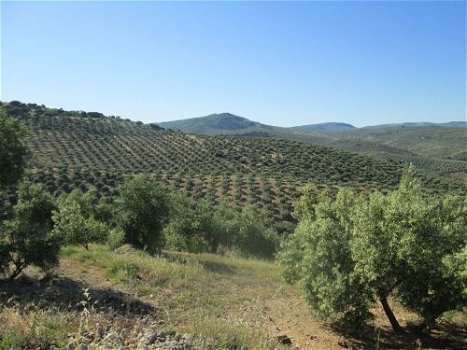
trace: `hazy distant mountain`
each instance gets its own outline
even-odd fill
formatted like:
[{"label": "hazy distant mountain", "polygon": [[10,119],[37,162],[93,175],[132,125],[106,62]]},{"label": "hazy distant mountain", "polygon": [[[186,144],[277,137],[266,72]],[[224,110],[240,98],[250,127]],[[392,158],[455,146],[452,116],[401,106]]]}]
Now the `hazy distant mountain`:
[{"label": "hazy distant mountain", "polygon": [[312,130],[314,131],[327,133],[328,132],[336,132],[347,131],[351,130],[356,129],[356,127],[352,125],[347,123],[337,122],[327,122],[325,123],[321,123],[305,125],[293,127],[293,129],[298,130]]}]

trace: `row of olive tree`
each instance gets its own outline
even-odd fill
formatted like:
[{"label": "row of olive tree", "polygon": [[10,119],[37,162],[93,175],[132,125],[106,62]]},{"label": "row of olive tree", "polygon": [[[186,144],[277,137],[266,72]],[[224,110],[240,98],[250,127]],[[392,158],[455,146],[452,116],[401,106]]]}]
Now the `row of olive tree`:
[{"label": "row of olive tree", "polygon": [[206,200],[194,200],[190,198],[178,196],[173,199],[173,210],[170,221],[163,231],[163,236],[166,240],[165,245],[168,249],[196,252],[208,252],[215,253],[228,251],[244,256],[255,256],[263,258],[271,258],[279,247],[280,239],[276,231],[271,228],[267,221],[266,215],[253,205],[246,206],[240,211],[231,210],[225,203],[215,206]]},{"label": "row of olive tree", "polygon": [[261,222],[259,212],[253,207],[248,207],[239,213],[224,205],[217,207],[204,200],[197,202],[188,198],[171,194],[166,188],[144,176],[138,176],[123,183],[119,188],[120,195],[109,200],[105,198],[98,199],[96,192],[91,191],[84,193],[79,190],[73,190],[70,194],[60,196],[56,202],[41,186],[27,182],[21,182],[18,191],[18,201],[10,218],[1,223],[0,240],[0,273],[13,279],[26,267],[31,264],[46,269],[56,264],[60,246],[64,244],[79,244],[87,249],[90,243],[108,243],[114,249],[126,242],[150,253],[157,253],[164,248],[182,251],[215,253],[221,251],[232,251],[245,256],[272,257],[279,244],[278,235]]},{"label": "row of olive tree", "polygon": [[[257,255],[270,258],[278,246],[278,236],[262,222],[259,210],[251,206],[238,213],[224,205],[217,207],[206,201],[195,201],[172,193],[166,188],[147,176],[131,177],[118,187],[119,195],[113,198],[99,198],[94,190],[85,193],[76,190],[55,200],[42,186],[25,181],[16,186],[23,173],[26,162],[27,150],[25,137],[26,129],[20,122],[7,116],[0,109],[0,210],[0,274],[12,279],[19,275],[26,266],[33,265],[46,269],[57,264],[60,246],[64,244],[81,244],[87,249],[90,242],[108,242],[113,249],[126,242],[153,254],[165,248],[197,252],[208,251],[233,250],[245,255]],[[1,191],[7,189],[16,191],[17,204],[7,210]]]},{"label": "row of olive tree", "polygon": [[341,189],[333,200],[325,192],[316,198],[305,193],[297,203],[296,210],[299,222],[295,231],[284,245],[278,256],[286,281],[299,283],[311,308],[323,317],[350,319],[354,322],[366,320],[369,316],[369,308],[376,301],[380,302],[395,332],[401,332],[401,327],[388,302],[389,297],[397,298],[404,306],[422,316],[426,330],[430,328],[438,317],[448,310],[461,309],[467,305],[467,247],[465,200],[451,196],[441,198],[425,197],[411,167],[404,175],[397,190],[385,195],[378,193],[357,195],[347,188]]}]

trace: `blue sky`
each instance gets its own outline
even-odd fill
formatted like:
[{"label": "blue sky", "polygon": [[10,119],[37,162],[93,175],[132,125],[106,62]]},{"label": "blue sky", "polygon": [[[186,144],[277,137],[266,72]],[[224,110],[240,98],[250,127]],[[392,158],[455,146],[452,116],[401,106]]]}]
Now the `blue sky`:
[{"label": "blue sky", "polygon": [[331,121],[345,121],[358,126],[407,121],[435,121],[465,120],[466,113],[466,2],[395,2],[66,2],[11,2],[1,1],[1,100],[17,100],[76,110],[97,111],[145,122],[154,122],[199,116],[220,112],[229,112],[271,125],[289,126]]}]

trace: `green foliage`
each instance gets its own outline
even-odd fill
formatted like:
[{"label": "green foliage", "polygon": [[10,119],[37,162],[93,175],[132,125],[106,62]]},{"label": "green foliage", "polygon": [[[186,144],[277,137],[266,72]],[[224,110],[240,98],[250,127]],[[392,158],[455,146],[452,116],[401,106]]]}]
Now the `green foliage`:
[{"label": "green foliage", "polygon": [[301,198],[301,209],[308,208],[308,215],[302,213],[300,222],[290,240],[285,243],[279,257],[285,279],[292,282],[298,281],[302,287],[310,306],[320,314],[327,317],[333,316],[356,315],[360,320],[368,315],[369,306],[375,299],[380,300],[395,330],[400,328],[387,301],[389,296],[397,297],[407,308],[420,314],[429,327],[444,311],[459,309],[466,305],[466,288],[465,263],[462,259],[467,242],[465,232],[466,218],[463,212],[463,201],[449,196],[440,199],[423,195],[419,181],[414,177],[413,169],[409,168],[404,175],[398,189],[386,195],[376,193],[358,196],[346,189],[341,189],[334,200],[324,194],[311,206],[312,199]]},{"label": "green foliage", "polygon": [[163,240],[162,231],[170,216],[170,199],[168,190],[163,186],[144,176],[138,176],[129,179],[123,184],[119,188],[120,197],[116,199],[116,204],[118,211],[118,216],[117,221],[120,227],[125,233],[126,241],[129,243],[153,253],[159,250],[163,244]]},{"label": "green foliage", "polygon": [[107,240],[108,246],[109,244],[110,249],[114,250],[121,246],[124,243],[125,239],[125,232],[118,228],[112,228],[108,233]]},{"label": "green foliage", "polygon": [[19,120],[8,117],[4,111],[0,108],[0,189],[16,183],[21,177],[25,166],[27,151],[26,143],[25,142],[26,130],[25,126]]},{"label": "green foliage", "polygon": [[279,247],[280,241],[278,234],[271,228],[266,225],[267,220],[255,205],[247,205],[242,210],[240,214],[234,219],[231,230],[233,234],[232,241],[232,245],[242,256],[256,256],[266,258],[272,258],[278,247]]},{"label": "green foliage", "polygon": [[18,202],[14,208],[14,215],[12,220],[6,221],[0,229],[0,273],[7,276],[11,279],[15,278],[23,269],[29,265],[35,265],[45,270],[57,264],[60,245],[59,237],[52,232],[52,212],[55,207],[53,199],[41,186],[26,182],[20,184],[18,191]]},{"label": "green foliage", "polygon": [[220,223],[215,218],[215,210],[212,205],[206,200],[200,200],[196,201],[187,197],[175,197],[173,211],[169,223],[164,231],[166,242],[166,247],[169,249],[192,252],[216,252],[222,240],[227,234]]},{"label": "green foliage", "polygon": [[461,275],[464,265],[456,258],[466,246],[467,238],[465,234],[466,218],[463,212],[463,203],[459,199],[449,196],[440,199],[423,196],[419,183],[412,175],[413,170],[409,169],[404,176],[398,190],[386,196],[371,195],[368,201],[357,206],[355,213],[355,232],[352,249],[356,264],[354,269],[380,298],[386,298],[393,290],[405,306],[421,315],[429,327],[445,311],[458,309],[466,305],[467,298],[463,291],[467,285],[467,279]]},{"label": "green foliage", "polygon": [[[116,118],[104,117],[98,114],[47,108],[42,105],[16,103],[2,103],[8,114],[19,118],[29,126],[30,132],[29,143],[32,153],[30,177],[32,181],[44,184],[50,192],[57,196],[77,188],[84,192],[95,188],[101,196],[114,196],[116,188],[124,176],[149,173],[175,191],[183,191],[189,196],[195,198],[208,198],[218,202],[225,201],[240,208],[246,203],[254,203],[266,209],[278,228],[290,232],[296,220],[290,215],[293,201],[298,195],[296,189],[306,182],[312,181],[317,184],[331,187],[344,184],[363,190],[388,190],[397,185],[402,167],[399,158],[395,161],[378,160],[372,157],[350,153],[333,148],[276,138],[260,138],[233,136],[209,136],[191,135],[159,129],[146,125]],[[427,190],[439,193],[452,192],[465,193],[462,182],[449,177],[437,175],[424,180]],[[457,173],[456,178],[462,179],[465,168],[465,162],[443,159],[443,164],[430,160],[430,169],[443,169],[450,173]],[[413,155],[406,151],[404,159],[413,161]],[[416,164],[425,169],[425,160],[420,159]]]},{"label": "green foliage", "polygon": [[223,203],[217,206],[205,200],[195,201],[186,197],[178,197],[175,201],[174,210],[169,223],[164,230],[167,249],[192,252],[200,252],[235,251],[238,255],[271,258],[279,246],[279,238],[276,232],[267,226],[267,220],[257,207],[251,205],[247,206],[240,212],[234,210]]},{"label": "green foliage", "polygon": [[109,229],[105,223],[96,219],[95,212],[97,201],[95,193],[91,192],[83,193],[79,190],[74,190],[69,195],[65,195],[58,199],[58,210],[54,211],[53,215],[53,219],[55,223],[54,231],[63,238],[66,243],[83,245],[87,249],[90,242],[101,242],[105,240]]},{"label": "green foliage", "polygon": [[[353,273],[354,265],[350,248],[350,243],[352,238],[351,223],[348,213],[355,201],[353,193],[347,189],[341,189],[334,200],[328,197],[325,191],[319,197],[310,199],[301,198],[302,210],[306,208],[310,210],[307,216],[302,211],[301,219],[293,235],[283,244],[282,249],[278,255],[278,260],[282,268],[284,279],[289,282],[299,282],[299,283],[310,306],[317,314],[325,318],[352,318],[356,321],[365,319],[368,315],[368,307],[372,300],[357,276]],[[309,206],[314,201],[315,205]]]}]

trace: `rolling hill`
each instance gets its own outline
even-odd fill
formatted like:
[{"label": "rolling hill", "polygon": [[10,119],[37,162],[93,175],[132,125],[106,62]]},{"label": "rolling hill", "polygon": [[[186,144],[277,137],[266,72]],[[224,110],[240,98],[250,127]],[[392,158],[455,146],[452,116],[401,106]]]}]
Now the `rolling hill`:
[{"label": "rolling hill", "polygon": [[[201,349],[285,349],[297,346],[309,348],[340,349],[343,340],[353,348],[373,348],[377,334],[377,345],[414,348],[414,338],[395,339],[380,308],[373,310],[375,326],[366,333],[350,336],[344,329],[325,327],[307,311],[308,307],[295,287],[283,283],[277,265],[271,262],[207,254],[194,254],[165,251],[154,257],[127,244],[115,250],[103,244],[92,244],[88,247],[68,246],[62,247],[59,265],[53,274],[43,276],[37,269],[27,270],[26,279],[2,284],[0,298],[3,326],[0,348],[76,348],[66,344],[84,344],[100,348],[147,348],[147,344],[162,349],[186,348]],[[20,119],[29,126],[29,146],[31,154],[27,176],[33,181],[41,183],[56,196],[76,188],[84,190],[95,189],[103,196],[114,194],[117,185],[124,177],[142,173],[149,174],[172,189],[196,198],[209,198],[216,202],[225,201],[232,206],[241,207],[251,202],[261,206],[281,233],[293,230],[292,204],[303,184],[311,181],[332,192],[340,185],[350,186],[358,191],[389,190],[398,183],[403,164],[325,146],[272,137],[260,138],[231,135],[196,135],[162,129],[156,125],[109,117],[96,112],[66,111],[33,104],[11,102],[0,104],[9,114]],[[432,343],[456,349],[463,340],[463,332],[455,322],[442,320]],[[460,182],[421,172],[419,174],[429,192],[451,192],[465,195],[465,186]],[[396,304],[396,312],[403,317],[403,325],[408,328],[416,318]],[[287,346],[277,334],[278,330],[290,340]],[[0,206],[6,204],[1,197]]]},{"label": "rolling hill", "polygon": [[191,118],[173,121],[157,123],[160,127],[173,130],[180,131],[187,133],[203,135],[239,135],[269,137],[278,137],[300,141],[310,141],[318,143],[324,143],[328,141],[329,136],[322,134],[311,129],[296,129],[273,126],[252,121],[246,118],[227,113],[221,113],[195,118]]},{"label": "rolling hill", "polygon": [[159,124],[160,126],[189,133],[209,135],[235,134],[256,137],[276,137],[313,143],[364,154],[374,156],[378,159],[399,162],[406,164],[411,163],[429,172],[443,176],[467,179],[467,155],[466,151],[467,137],[466,121],[455,121],[446,123],[410,122],[398,124],[386,124],[357,128],[347,123],[330,123],[312,124],[287,128],[281,128],[259,123],[227,113],[204,117],[187,119]]},{"label": "rolling hill", "polygon": [[[99,113],[89,113],[47,108],[39,105],[12,102],[1,104],[7,113],[25,121],[30,127],[31,170],[29,175],[34,181],[43,183],[54,195],[70,191],[74,188],[95,188],[104,195],[112,193],[123,177],[141,173],[148,173],[172,188],[196,198],[207,197],[217,202],[226,201],[231,205],[240,207],[248,203],[256,203],[262,207],[277,224],[288,226],[292,221],[293,203],[302,185],[308,182],[315,182],[321,189],[325,186],[332,188],[341,185],[351,186],[358,190],[377,188],[383,190],[392,188],[398,182],[403,166],[401,162],[388,161],[324,146],[279,138],[259,138],[234,135],[210,136],[187,134],[114,117],[106,117]],[[464,191],[463,183],[440,177],[424,174],[424,180],[431,192]]]}]

